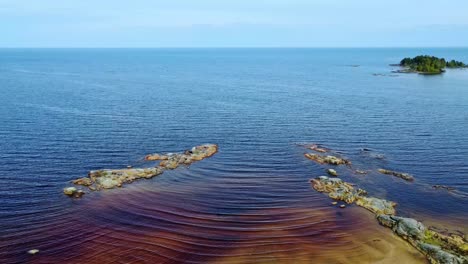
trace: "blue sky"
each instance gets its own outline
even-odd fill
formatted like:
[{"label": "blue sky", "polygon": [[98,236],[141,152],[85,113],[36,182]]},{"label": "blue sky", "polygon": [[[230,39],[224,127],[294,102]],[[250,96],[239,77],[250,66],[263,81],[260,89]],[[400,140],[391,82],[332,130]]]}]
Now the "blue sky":
[{"label": "blue sky", "polygon": [[396,47],[409,47],[468,46],[468,0],[285,0],[173,0],[169,1],[147,0],[122,1],[117,0],[0,0],[0,47]]}]

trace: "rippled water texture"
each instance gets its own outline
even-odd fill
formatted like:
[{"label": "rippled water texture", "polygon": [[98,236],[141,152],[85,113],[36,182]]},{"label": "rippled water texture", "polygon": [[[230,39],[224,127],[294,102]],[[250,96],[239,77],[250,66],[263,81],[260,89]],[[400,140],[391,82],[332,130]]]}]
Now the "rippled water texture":
[{"label": "rippled water texture", "polygon": [[[11,50],[0,50],[0,263],[177,263],[396,263],[425,263],[423,256],[385,228],[379,226],[369,211],[353,205],[342,209],[331,205],[330,199],[310,188],[309,179],[324,174],[324,168],[303,157],[305,150],[296,143],[318,142],[341,153],[352,160],[355,168],[375,170],[381,167],[411,173],[417,178],[414,183],[372,172],[367,175],[356,175],[344,166],[337,169],[344,180],[358,184],[374,196],[396,201],[399,215],[412,217],[443,229],[468,233],[468,70],[451,70],[440,76],[392,75],[389,64],[398,62],[401,58],[425,53],[468,62],[468,49],[252,49],[138,50]],[[156,152],[177,152],[204,143],[219,143],[219,153],[188,168],[179,168],[152,179],[139,181],[120,189],[88,194],[81,199],[70,199],[61,193],[71,180],[83,176],[92,169],[146,166],[143,156]],[[436,183],[456,188],[454,192],[432,189]],[[41,251],[33,257],[25,252],[35,247]],[[370,148],[370,153],[362,153],[359,148]]]}]

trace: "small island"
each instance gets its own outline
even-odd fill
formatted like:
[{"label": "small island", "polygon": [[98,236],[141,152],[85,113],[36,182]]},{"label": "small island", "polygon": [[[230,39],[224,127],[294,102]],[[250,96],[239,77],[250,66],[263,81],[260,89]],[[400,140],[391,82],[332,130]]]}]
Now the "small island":
[{"label": "small island", "polygon": [[405,67],[405,69],[396,72],[403,73],[408,73],[431,74],[439,74],[445,72],[445,68],[464,68],[468,67],[468,66],[462,62],[453,60],[447,62],[444,58],[440,58],[433,56],[422,55],[412,58],[404,58],[398,66]]}]

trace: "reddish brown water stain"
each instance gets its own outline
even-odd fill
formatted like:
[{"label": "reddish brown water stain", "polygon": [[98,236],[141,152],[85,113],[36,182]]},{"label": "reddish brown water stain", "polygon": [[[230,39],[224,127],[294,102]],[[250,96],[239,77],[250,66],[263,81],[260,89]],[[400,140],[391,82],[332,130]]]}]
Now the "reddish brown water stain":
[{"label": "reddish brown water stain", "polygon": [[[179,195],[173,192],[164,191],[152,192],[134,189],[108,193],[100,197],[92,195],[75,205],[76,210],[65,219],[52,223],[44,223],[44,229],[18,234],[9,241],[15,241],[15,248],[8,248],[12,252],[16,252],[14,260],[18,262],[45,263],[182,263],[328,263],[393,263],[396,259],[403,260],[407,263],[424,263],[424,259],[420,254],[392,235],[390,231],[377,225],[372,216],[361,208],[352,206],[342,209],[332,206],[324,206],[323,199],[313,200],[289,207],[273,207],[265,209],[246,209],[231,213],[211,214],[212,206],[187,202],[183,205],[176,206]],[[41,250],[39,254],[31,256],[19,251],[21,243],[26,243],[34,239],[36,246]]]}]

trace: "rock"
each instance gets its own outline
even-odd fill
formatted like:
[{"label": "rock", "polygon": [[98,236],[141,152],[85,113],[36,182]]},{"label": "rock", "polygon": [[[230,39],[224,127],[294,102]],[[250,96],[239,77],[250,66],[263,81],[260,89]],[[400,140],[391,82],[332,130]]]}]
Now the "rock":
[{"label": "rock", "polygon": [[354,171],[358,174],[366,174],[369,172],[362,170],[356,170]]},{"label": "rock", "polygon": [[312,145],[308,147],[309,149],[317,152],[324,153],[328,152],[328,149],[322,148],[315,144],[313,145]]},{"label": "rock", "polygon": [[347,206],[343,204],[339,206],[341,207],[339,208],[345,208]]},{"label": "rock", "polygon": [[337,202],[332,202],[332,205],[337,205]]},{"label": "rock", "polygon": [[324,164],[341,165],[348,165],[352,163],[348,160],[344,159],[334,156],[329,155],[325,156],[323,156],[316,154],[307,153],[306,152],[305,157],[314,161],[320,164]]},{"label": "rock", "polygon": [[90,178],[84,177],[73,181],[72,182],[77,185],[90,186],[93,184]]},{"label": "rock", "polygon": [[166,155],[154,154],[150,154],[145,157],[145,160],[151,161],[162,160],[167,160],[168,158],[168,156]]},{"label": "rock", "polygon": [[360,188],[356,189],[349,183],[345,182],[338,178],[330,178],[326,176],[321,176],[311,181],[313,187],[316,191],[327,193],[330,198],[343,201],[349,204],[356,202],[356,204],[378,214],[395,214],[395,209],[396,203],[373,197],[366,197],[367,191]]},{"label": "rock", "polygon": [[130,183],[138,179],[144,178],[147,179],[154,177],[163,173],[163,169],[158,167],[153,168],[137,169],[104,170],[90,171],[89,178],[93,183],[96,190],[106,189],[110,189],[114,188],[119,187],[126,183]]},{"label": "rock", "polygon": [[396,203],[382,199],[377,198],[373,197],[366,197],[361,195],[360,194],[356,200],[356,204],[367,209],[372,212],[376,214],[394,215],[395,213],[395,209]]},{"label": "rock", "polygon": [[362,154],[363,154],[369,157],[375,159],[379,159],[381,160],[385,159],[385,155],[380,153],[377,153],[368,148],[361,148],[360,150]]},{"label": "rock", "polygon": [[132,168],[132,166],[131,165],[127,165],[127,168]]},{"label": "rock", "polygon": [[454,191],[455,189],[456,188],[442,185],[433,185],[432,187],[435,189],[444,189],[448,191]]},{"label": "rock", "polygon": [[73,187],[66,187],[68,188],[64,188],[63,191],[65,195],[72,196],[77,190],[77,188]]},{"label": "rock", "polygon": [[336,170],[332,169],[327,169],[327,173],[332,176],[336,176],[335,177],[339,175],[337,173]]},{"label": "rock", "polygon": [[445,235],[434,230],[428,229],[427,229],[425,233],[425,235],[424,242],[428,243],[432,242],[445,248],[461,254],[463,255],[467,255],[468,257],[468,243],[463,236],[461,236],[454,234]]},{"label": "rock", "polygon": [[173,170],[171,169],[176,169],[179,165],[178,157],[175,156],[171,156],[171,158],[167,160],[162,161],[159,165],[160,166],[165,168],[168,169]]},{"label": "rock", "polygon": [[[145,156],[145,159],[150,161],[161,160],[159,166],[147,168],[133,168],[129,166],[125,169],[107,169],[91,171],[88,173],[88,177],[80,178],[73,181],[74,184],[85,186],[94,191],[100,191],[98,190],[117,188],[139,179],[148,179],[160,175],[166,170],[170,170],[175,169],[181,165],[189,165],[196,161],[199,161],[212,156],[218,151],[218,146],[214,144],[206,144],[204,145],[194,147],[181,153],[153,154]],[[85,193],[79,189],[72,194],[67,194],[73,191],[69,189],[66,194],[69,196],[80,197]]]},{"label": "rock", "polygon": [[377,219],[381,224],[390,228],[398,235],[406,240],[420,240],[424,238],[424,234],[426,230],[423,224],[411,218],[407,218],[390,215],[377,215]]},{"label": "rock", "polygon": [[328,193],[328,196],[333,199],[338,200],[344,201],[349,204],[353,202],[356,198],[356,194],[354,190],[354,187],[338,178],[330,178],[326,176],[321,176],[318,178],[312,180],[312,184],[314,189],[320,192]]},{"label": "rock", "polygon": [[444,251],[440,246],[424,243],[419,243],[417,246],[418,249],[428,257],[431,262],[431,263],[456,264],[464,264],[468,263],[468,258],[465,256],[457,256],[446,251]]},{"label": "rock", "polygon": [[457,264],[468,263],[468,255],[466,249],[468,249],[468,244],[461,236],[452,237],[446,236],[434,231],[428,229],[421,223],[414,219],[395,216],[383,215],[378,215],[377,219],[382,225],[390,228],[397,234],[423,253],[432,263],[452,263]]},{"label": "rock", "polygon": [[63,189],[64,194],[70,197],[79,198],[81,198],[85,193],[85,192],[74,187],[68,187]]},{"label": "rock", "polygon": [[402,173],[388,170],[384,169],[378,169],[378,172],[384,174],[388,175],[392,175],[403,179],[407,181],[413,181],[414,179],[415,178],[411,175],[407,173]]},{"label": "rock", "polygon": [[32,249],[26,252],[29,254],[34,255],[40,252],[39,251],[38,249]]}]

